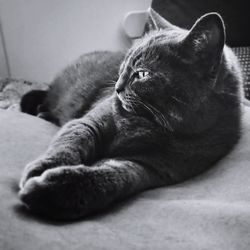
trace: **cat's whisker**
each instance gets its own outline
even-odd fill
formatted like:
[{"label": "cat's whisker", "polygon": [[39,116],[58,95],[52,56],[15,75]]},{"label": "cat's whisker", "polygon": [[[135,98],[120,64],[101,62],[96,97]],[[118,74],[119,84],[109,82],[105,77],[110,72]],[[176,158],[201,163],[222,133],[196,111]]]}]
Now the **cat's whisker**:
[{"label": "cat's whisker", "polygon": [[111,80],[111,81],[106,82],[106,84],[111,86],[115,86],[116,82],[116,81]]},{"label": "cat's whisker", "polygon": [[115,83],[117,82],[113,80],[109,80],[110,83]]},{"label": "cat's whisker", "polygon": [[[132,109],[132,110],[136,115],[137,113],[134,107],[133,106],[134,103],[132,99],[131,101],[129,97],[126,97],[123,101],[124,104],[131,109]],[[126,101],[129,100],[129,103]]]},{"label": "cat's whisker", "polygon": [[145,109],[147,109],[154,117],[155,115],[149,107],[148,107],[142,102],[132,97],[128,96],[127,97],[127,98],[130,102],[134,104],[139,104],[137,103],[141,104]]},{"label": "cat's whisker", "polygon": [[127,97],[127,99],[134,103],[142,104],[141,105],[141,106],[150,112],[161,125],[165,128],[169,128],[169,130],[173,131],[173,129],[172,127],[163,114],[157,109],[151,105],[147,103],[146,103],[138,98],[138,99],[131,97]]},{"label": "cat's whisker", "polygon": [[171,96],[171,98],[175,100],[175,101],[184,105],[189,105],[187,103],[181,100],[174,96]]},{"label": "cat's whisker", "polygon": [[137,114],[137,113],[132,104],[130,106],[135,114]]},{"label": "cat's whisker", "polygon": [[145,105],[150,109],[151,109],[153,114],[155,114],[155,115],[158,119],[159,121],[160,119],[160,123],[163,124],[163,127],[168,128],[172,131],[173,131],[173,128],[172,127],[163,114],[157,109],[151,105],[149,104],[144,103],[144,105]]},{"label": "cat's whisker", "polygon": [[238,95],[233,93],[229,93],[222,91],[221,90],[220,94],[231,95],[229,96],[234,96],[238,97]]},{"label": "cat's whisker", "polygon": [[173,111],[168,112],[168,115],[171,116],[171,117],[179,122],[183,120],[183,118],[177,113]]}]

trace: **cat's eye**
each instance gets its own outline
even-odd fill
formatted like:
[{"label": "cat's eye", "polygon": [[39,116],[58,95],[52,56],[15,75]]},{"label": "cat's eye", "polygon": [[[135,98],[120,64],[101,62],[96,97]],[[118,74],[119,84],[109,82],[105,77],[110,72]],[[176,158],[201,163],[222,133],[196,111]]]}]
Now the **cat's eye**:
[{"label": "cat's eye", "polygon": [[149,72],[148,71],[140,70],[136,72],[136,78],[141,79],[142,79],[148,76],[149,74]]}]

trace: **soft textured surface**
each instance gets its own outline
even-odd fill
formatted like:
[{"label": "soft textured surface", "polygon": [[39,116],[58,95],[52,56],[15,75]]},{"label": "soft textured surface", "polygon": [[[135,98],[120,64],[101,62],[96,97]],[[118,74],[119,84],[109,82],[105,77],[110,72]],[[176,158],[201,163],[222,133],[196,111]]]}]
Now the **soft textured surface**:
[{"label": "soft textured surface", "polygon": [[43,120],[20,113],[0,110],[0,172],[0,250],[32,250],[47,249],[54,250],[58,249],[75,250],[86,249],[90,250],[103,249],[132,249],[155,250],[159,249],[184,250],[203,249],[249,250],[250,242],[250,159],[250,108],[244,115],[244,128],[243,137],[232,153],[220,162],[212,169],[199,177],[175,186],[147,191],[126,201],[101,215],[89,217],[84,220],[71,223],[56,223],[40,219],[29,214],[21,207],[17,196],[18,184],[22,169],[25,164],[36,157],[45,150],[51,138],[56,133],[57,128]]},{"label": "soft textured surface", "polygon": [[48,88],[48,84],[44,83],[32,82],[20,79],[5,78],[1,79],[0,77],[0,108],[5,109],[12,109],[19,110],[19,103],[23,95],[32,90],[47,90]]}]

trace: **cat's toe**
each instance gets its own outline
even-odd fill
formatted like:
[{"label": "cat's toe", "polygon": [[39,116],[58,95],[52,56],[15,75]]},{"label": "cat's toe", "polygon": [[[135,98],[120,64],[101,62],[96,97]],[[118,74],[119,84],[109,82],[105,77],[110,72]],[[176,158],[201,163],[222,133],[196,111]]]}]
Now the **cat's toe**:
[{"label": "cat's toe", "polygon": [[30,173],[32,172],[25,171],[24,172],[21,177],[19,184],[19,188],[21,189],[24,188],[24,187],[26,183],[26,182],[34,175]]},{"label": "cat's toe", "polygon": [[42,160],[38,160],[33,162],[32,162],[27,165],[26,166],[21,177],[19,184],[20,189],[22,189],[25,185],[28,180],[33,177],[40,176],[48,167],[46,163],[47,162],[40,161]]},{"label": "cat's toe", "polygon": [[43,182],[40,176],[38,177],[34,177],[28,180],[24,186],[20,189],[19,193],[19,197],[20,199],[26,207],[30,210],[40,211],[42,209],[46,208],[46,198],[47,194],[46,190],[46,186]]},{"label": "cat's toe", "polygon": [[59,219],[73,219],[79,217],[79,211],[82,211],[82,205],[77,204],[80,195],[78,192],[79,190],[76,184],[74,185],[70,182],[64,180],[65,176],[61,176],[61,172],[59,168],[45,171],[41,176],[30,178],[21,189],[19,192],[19,196],[21,200],[28,209],[32,212],[43,216],[48,218]]},{"label": "cat's toe", "polygon": [[21,190],[24,186],[27,180],[26,176],[23,176],[23,174],[19,182],[19,187]]},{"label": "cat's toe", "polygon": [[[27,180],[27,185],[25,185],[23,184],[21,188],[20,186],[19,196],[21,200],[28,208],[31,201],[32,202],[34,194],[35,193],[36,193],[39,188],[39,178],[41,177],[33,177],[31,180],[30,178],[28,182]],[[21,182],[20,185],[21,187]]]},{"label": "cat's toe", "polygon": [[21,177],[19,184],[20,189],[22,189],[25,185],[28,180],[33,177],[38,176],[39,176],[40,172],[39,170],[38,172],[38,169],[30,164],[26,166]]},{"label": "cat's toe", "polygon": [[85,216],[95,210],[95,207],[102,208],[102,200],[97,199],[92,187],[91,175],[87,174],[89,171],[83,171],[84,173],[80,174],[81,168],[71,166],[69,167],[59,167],[47,170],[40,176],[31,178],[27,181],[19,193],[20,198],[25,205],[34,213],[41,215],[48,218],[64,220],[75,219]]}]

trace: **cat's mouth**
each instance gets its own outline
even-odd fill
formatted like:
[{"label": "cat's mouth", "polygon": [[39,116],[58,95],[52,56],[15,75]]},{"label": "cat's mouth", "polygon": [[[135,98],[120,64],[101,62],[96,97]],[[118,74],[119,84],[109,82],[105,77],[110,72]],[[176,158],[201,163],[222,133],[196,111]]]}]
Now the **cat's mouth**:
[{"label": "cat's mouth", "polygon": [[[138,107],[141,107],[139,114],[145,114],[145,112],[152,117],[153,117],[153,119],[165,129],[168,129],[169,131],[173,131],[173,129],[170,123],[161,111],[147,102],[143,101],[138,97],[136,98],[130,95],[126,96],[120,93],[117,93],[118,99],[119,99],[121,103],[123,108],[128,112],[138,114]],[[144,112],[141,111],[144,110]],[[128,102],[127,100],[128,98]]]},{"label": "cat's mouth", "polygon": [[123,95],[119,93],[119,95],[117,92],[117,96],[120,101],[123,108],[124,109],[129,112],[133,112],[134,110],[131,104],[127,102]]}]

